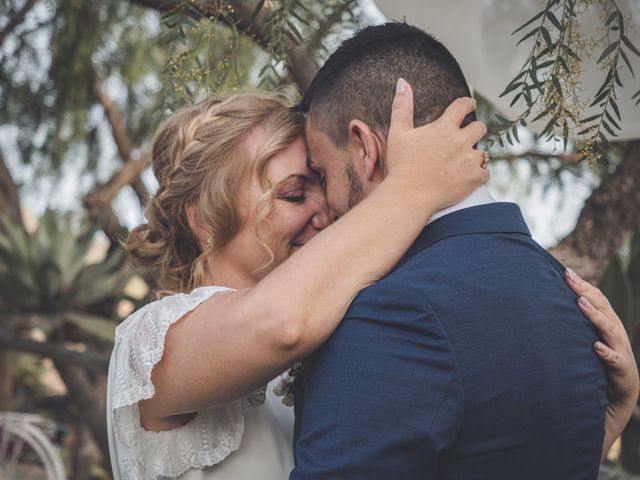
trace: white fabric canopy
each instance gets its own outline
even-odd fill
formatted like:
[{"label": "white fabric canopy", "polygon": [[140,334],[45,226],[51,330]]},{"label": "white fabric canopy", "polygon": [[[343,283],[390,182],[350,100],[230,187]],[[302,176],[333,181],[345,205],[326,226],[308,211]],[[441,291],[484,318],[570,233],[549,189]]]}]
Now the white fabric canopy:
[{"label": "white fabric canopy", "polygon": [[[523,103],[517,103],[512,110],[509,105],[513,96],[498,97],[508,83],[520,70],[530,52],[532,41],[528,41],[516,47],[517,41],[527,32],[536,26],[538,22],[514,36],[510,34],[544,8],[546,2],[542,0],[375,0],[376,5],[388,19],[405,19],[408,23],[421,27],[444,43],[458,60],[470,84],[511,119],[524,110]],[[628,53],[637,77],[632,77],[626,68],[620,73],[625,89],[619,89],[618,105],[622,115],[622,131],[616,139],[625,140],[640,138],[640,106],[635,106],[630,97],[640,89],[640,58]],[[586,60],[581,78],[584,99],[594,98],[594,96],[606,76],[595,63],[603,49],[598,49],[592,58]],[[636,27],[625,23],[625,34],[640,49],[640,0],[618,0],[616,4]],[[596,6],[590,9],[581,20],[581,31],[590,36],[597,27],[603,25],[601,10]],[[584,116],[599,112],[588,110]],[[535,130],[537,125],[530,125]]]}]

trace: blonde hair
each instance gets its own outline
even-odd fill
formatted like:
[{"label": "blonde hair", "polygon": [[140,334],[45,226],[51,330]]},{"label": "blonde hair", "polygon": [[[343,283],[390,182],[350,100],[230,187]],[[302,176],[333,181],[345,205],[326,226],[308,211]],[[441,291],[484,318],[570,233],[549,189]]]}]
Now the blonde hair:
[{"label": "blonde hair", "polygon": [[[235,203],[241,181],[248,174],[255,171],[265,192],[260,201],[259,221],[266,221],[271,207],[271,185],[266,175],[269,160],[302,135],[304,120],[301,114],[292,111],[296,98],[292,91],[282,90],[275,92],[258,91],[211,99],[176,111],[160,127],[155,136],[152,152],[152,167],[159,184],[158,191],[146,207],[145,214],[147,222],[132,230],[125,244],[125,248],[134,264],[142,268],[159,270],[160,289],[157,296],[189,291],[203,283],[208,258],[215,250],[231,240],[241,225]],[[208,235],[207,246],[203,249],[189,224],[186,209],[190,204],[195,206],[196,222]],[[257,142],[254,156],[246,143],[250,139]],[[259,240],[268,252],[273,262],[273,256],[266,243]],[[260,128],[260,135],[250,134]]]}]

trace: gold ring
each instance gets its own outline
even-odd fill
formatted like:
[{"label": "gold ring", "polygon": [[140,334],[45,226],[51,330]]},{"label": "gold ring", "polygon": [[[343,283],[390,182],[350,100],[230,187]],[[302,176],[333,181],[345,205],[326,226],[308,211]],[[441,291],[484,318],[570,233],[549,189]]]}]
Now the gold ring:
[{"label": "gold ring", "polygon": [[489,152],[483,150],[482,153],[483,158],[480,166],[482,167],[480,168],[486,169],[488,168],[488,164],[490,160],[490,156]]}]

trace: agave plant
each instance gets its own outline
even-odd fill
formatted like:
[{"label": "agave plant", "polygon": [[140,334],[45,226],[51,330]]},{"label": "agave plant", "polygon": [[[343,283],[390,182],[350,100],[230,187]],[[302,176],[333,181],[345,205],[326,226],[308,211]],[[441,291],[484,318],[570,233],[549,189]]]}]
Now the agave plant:
[{"label": "agave plant", "polygon": [[35,232],[30,233],[12,223],[7,219],[0,219],[0,290],[0,314],[31,314],[40,319],[39,326],[49,333],[65,331],[63,338],[78,341],[96,341],[108,342],[112,340],[115,324],[117,303],[124,297],[123,288],[131,276],[121,249],[114,249],[103,262],[90,264],[85,260],[97,230],[95,226],[79,234],[75,233],[69,219],[59,218],[52,212],[45,212]]}]

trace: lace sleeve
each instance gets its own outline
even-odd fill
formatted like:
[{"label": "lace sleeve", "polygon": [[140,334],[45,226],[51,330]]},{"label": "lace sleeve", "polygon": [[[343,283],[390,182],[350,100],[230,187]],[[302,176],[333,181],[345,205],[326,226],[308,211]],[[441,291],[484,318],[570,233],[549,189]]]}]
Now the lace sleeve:
[{"label": "lace sleeve", "polygon": [[154,302],[134,313],[117,328],[109,375],[110,393],[108,398],[111,435],[113,439],[112,458],[117,459],[114,470],[118,469],[121,479],[155,479],[161,476],[176,477],[190,469],[214,465],[239,448],[244,428],[244,417],[242,413],[243,399],[213,409],[201,411],[187,424],[171,430],[160,432],[146,431],[140,424],[138,402],[152,397],[156,391],[150,377],[152,370],[162,357],[166,333],[171,325],[212,295],[228,289],[220,287],[201,287],[188,294],[173,295]]}]

